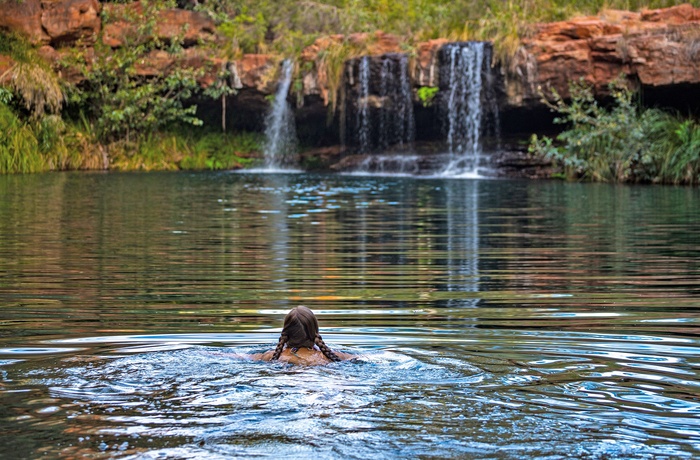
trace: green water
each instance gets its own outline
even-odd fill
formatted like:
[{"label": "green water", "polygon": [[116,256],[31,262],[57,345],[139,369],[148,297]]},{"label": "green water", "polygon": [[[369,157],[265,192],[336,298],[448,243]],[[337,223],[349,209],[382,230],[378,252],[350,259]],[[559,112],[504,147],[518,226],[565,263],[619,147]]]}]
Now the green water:
[{"label": "green water", "polygon": [[[692,458],[700,452],[700,347],[697,336],[700,307],[700,191],[691,188],[639,187],[544,182],[276,174],[83,174],[0,176],[0,456],[8,458],[66,457],[183,458],[289,457],[296,458]],[[236,354],[269,349],[276,342],[285,313],[299,303],[316,311],[325,341],[334,348],[358,355],[358,362],[310,368],[243,361]]]}]

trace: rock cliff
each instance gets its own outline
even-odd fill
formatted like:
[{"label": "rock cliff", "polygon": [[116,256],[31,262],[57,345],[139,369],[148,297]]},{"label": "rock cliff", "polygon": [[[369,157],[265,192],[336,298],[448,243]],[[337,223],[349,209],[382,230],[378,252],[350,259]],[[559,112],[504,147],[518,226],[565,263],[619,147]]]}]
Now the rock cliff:
[{"label": "rock cliff", "polygon": [[[568,21],[537,25],[510,61],[502,64],[499,103],[503,111],[541,107],[541,97],[555,91],[564,96],[568,94],[569,81],[581,79],[593,85],[600,94],[604,94],[609,83],[623,73],[631,84],[649,88],[700,88],[700,10],[686,4],[666,9],[635,12],[607,10],[597,16],[576,18]],[[109,3],[102,4],[96,0],[0,0],[0,29],[21,33],[41,48],[41,53],[59,67],[59,57],[70,47],[82,47],[89,56],[97,40],[110,47],[130,46],[140,6],[137,2],[128,5]],[[166,73],[181,65],[208,68],[200,83],[204,86],[212,84],[219,70],[225,68],[233,74],[229,84],[246,95],[238,103],[259,107],[273,90],[280,57],[269,55],[244,55],[236,59],[229,59],[214,51],[224,42],[211,19],[199,13],[171,8],[159,13],[152,36],[164,42],[179,38],[186,50],[176,55],[163,50],[153,51],[137,68],[143,76]],[[402,38],[377,31],[373,34],[335,35],[321,37],[300,53],[298,64],[298,106],[315,105],[325,113],[325,106],[336,102],[338,70],[329,63],[329,49],[345,46],[348,58],[360,55],[377,55],[406,52]],[[448,40],[439,39],[417,44],[411,56],[412,87],[439,86],[438,51]],[[8,56],[0,56],[0,76],[12,63]],[[63,68],[63,78],[79,80],[79,73]]]},{"label": "rock cliff", "polygon": [[532,37],[523,40],[523,45],[507,69],[510,76],[507,87],[508,103],[512,105],[536,104],[540,97],[539,90],[554,89],[564,96],[568,95],[568,83],[573,80],[583,80],[595,87],[598,92],[604,93],[609,83],[623,73],[631,83],[649,87],[660,87],[672,85],[695,85],[700,83],[700,10],[686,4],[662,10],[646,10],[639,13],[609,10],[598,16],[577,18],[567,21],[539,25]]}]

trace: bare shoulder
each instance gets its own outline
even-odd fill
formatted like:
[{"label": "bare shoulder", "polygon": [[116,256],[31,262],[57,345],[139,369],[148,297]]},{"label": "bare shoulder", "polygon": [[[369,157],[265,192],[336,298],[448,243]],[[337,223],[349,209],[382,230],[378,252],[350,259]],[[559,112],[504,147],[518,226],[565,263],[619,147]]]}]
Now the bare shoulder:
[{"label": "bare shoulder", "polygon": [[344,360],[349,360],[357,358],[357,355],[347,353],[336,351],[334,351],[334,354],[340,358],[341,360],[346,361]]},{"label": "bare shoulder", "polygon": [[[285,349],[277,360],[284,363],[308,365],[321,365],[330,363],[330,360],[326,357],[318,350],[310,350],[304,349],[293,352],[289,349]],[[271,361],[274,351],[275,350],[270,350],[263,353],[258,353],[247,355],[248,359],[259,361]],[[343,361],[357,358],[357,355],[336,351],[333,353]]]},{"label": "bare shoulder", "polygon": [[250,355],[251,360],[255,360],[270,361],[274,353],[274,350],[269,350],[269,351],[262,353],[257,353]]}]

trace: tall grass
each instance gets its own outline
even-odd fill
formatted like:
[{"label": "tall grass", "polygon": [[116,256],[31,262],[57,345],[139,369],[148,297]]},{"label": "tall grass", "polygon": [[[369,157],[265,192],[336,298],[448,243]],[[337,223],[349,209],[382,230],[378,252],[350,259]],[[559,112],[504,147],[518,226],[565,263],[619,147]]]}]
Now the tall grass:
[{"label": "tall grass", "polygon": [[347,60],[366,54],[368,46],[371,44],[372,37],[368,37],[368,41],[360,42],[355,42],[345,39],[341,41],[331,43],[331,45],[320,53],[317,68],[318,74],[326,76],[326,87],[328,91],[328,104],[330,113],[334,113],[338,103],[339,90],[343,80],[343,74]]},{"label": "tall grass", "polygon": [[35,135],[30,126],[19,119],[10,108],[3,104],[0,104],[0,149],[0,173],[32,173],[46,170],[47,166],[44,158],[39,151],[39,144]]},{"label": "tall grass", "polygon": [[235,134],[171,131],[172,132],[151,133],[131,142],[120,141],[110,144],[108,148],[111,161],[110,168],[117,170],[139,170],[143,171],[164,170],[223,170],[243,168],[251,163],[260,150],[262,143],[261,134],[244,132]]},{"label": "tall grass", "polygon": [[0,53],[10,56],[14,62],[10,68],[0,75],[0,80],[16,94],[24,107],[34,119],[39,119],[46,113],[55,114],[59,113],[65,100],[65,93],[58,76],[44,59],[40,57],[36,49],[23,38],[14,34],[0,33]]},{"label": "tall grass", "polygon": [[653,181],[658,182],[677,184],[700,184],[700,125],[695,120],[682,118],[677,115],[664,114],[658,118],[649,135],[653,140],[654,149],[648,157],[643,159],[644,166],[651,172],[650,176]]},{"label": "tall grass", "polygon": [[0,163],[0,173],[4,174],[13,173],[33,173],[54,170],[64,170],[85,168],[90,169],[96,169],[102,166],[103,162],[95,144],[87,139],[85,134],[76,127],[67,125],[58,115],[46,116],[38,120],[22,120],[8,105],[0,103]]}]

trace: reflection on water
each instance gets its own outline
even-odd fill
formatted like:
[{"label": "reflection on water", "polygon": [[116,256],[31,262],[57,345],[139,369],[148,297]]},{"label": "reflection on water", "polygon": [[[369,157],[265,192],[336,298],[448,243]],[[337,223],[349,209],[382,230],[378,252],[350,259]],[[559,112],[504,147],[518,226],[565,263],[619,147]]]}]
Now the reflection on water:
[{"label": "reflection on water", "polygon": [[[697,337],[700,270],[698,190],[660,187],[621,187],[587,184],[265,174],[55,174],[0,178],[0,424],[2,457],[222,458],[284,455],[295,458],[442,457],[491,458],[692,458],[700,451],[700,348]],[[316,312],[327,344],[358,356],[355,361],[314,368],[254,362],[243,356],[274,346],[286,311],[303,302]]]},{"label": "reflection on water", "polygon": [[[476,293],[479,289],[478,277],[479,251],[478,193],[479,181],[457,181],[445,189],[447,220],[447,243],[448,267],[452,268],[448,273],[447,290],[451,292],[459,291]],[[475,293],[473,299],[448,299],[448,306],[475,306],[478,302],[478,298]]]}]

